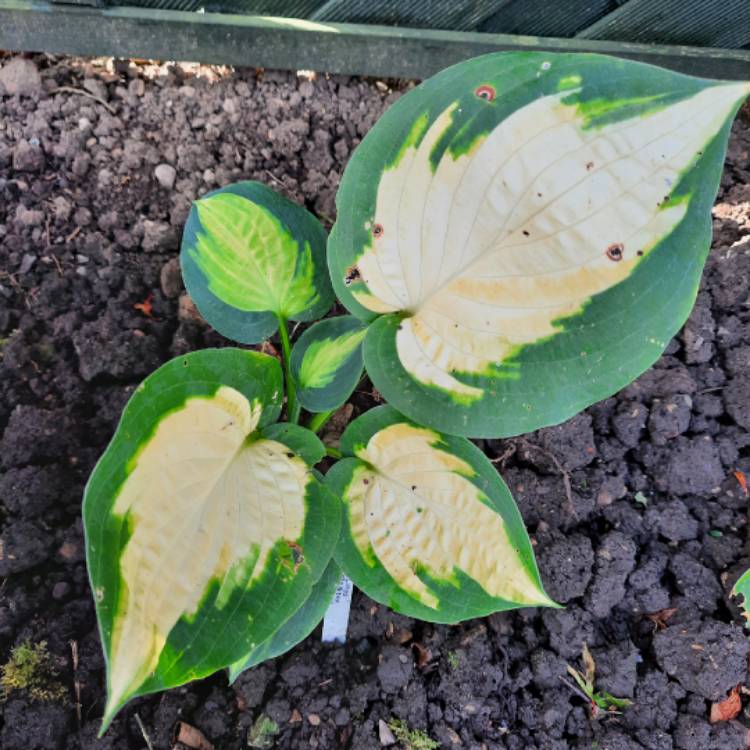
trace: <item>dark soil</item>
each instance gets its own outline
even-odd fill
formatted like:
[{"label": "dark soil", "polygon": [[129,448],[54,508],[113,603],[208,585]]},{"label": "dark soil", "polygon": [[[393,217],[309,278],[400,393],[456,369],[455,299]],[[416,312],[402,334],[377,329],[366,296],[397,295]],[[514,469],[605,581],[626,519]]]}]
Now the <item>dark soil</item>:
[{"label": "dark soil", "polygon": [[[70,693],[65,703],[35,703],[21,690],[0,702],[0,746],[5,750],[141,749],[146,745],[136,714],[156,750],[172,747],[171,733],[178,719],[200,729],[218,750],[247,747],[248,730],[262,713],[279,724],[276,748],[378,748],[390,740],[380,721],[400,718],[450,748],[653,750],[737,750],[750,746],[743,713],[732,723],[708,724],[710,705],[747,680],[748,641],[729,590],[749,561],[746,498],[733,472],[750,473],[750,135],[747,124],[736,123],[715,215],[714,245],[694,314],[657,365],[625,390],[564,424],[513,441],[479,441],[512,487],[532,534],[549,593],[567,606],[562,610],[524,610],[448,627],[417,623],[355,594],[347,646],[323,646],[317,634],[288,654],[245,674],[232,689],[222,675],[131,703],[101,741],[95,738],[103,706],[103,664],[84,561],[80,503],[85,480],[113,432],[121,408],[141,378],[172,355],[225,342],[204,325],[183,292],[175,257],[189,202],[204,191],[243,178],[262,179],[331,222],[337,183],[350,152],[404,85],[321,75],[313,80],[286,73],[94,63],[46,57],[0,69],[0,572],[0,660],[6,660],[14,643],[46,640]],[[568,663],[580,668],[584,642],[597,662],[597,686],[634,703],[622,715],[592,719],[585,701],[563,682]],[[370,393],[356,394],[354,414],[373,404]],[[86,91],[52,93],[60,85]],[[76,711],[76,684],[80,689],[80,719]]]}]

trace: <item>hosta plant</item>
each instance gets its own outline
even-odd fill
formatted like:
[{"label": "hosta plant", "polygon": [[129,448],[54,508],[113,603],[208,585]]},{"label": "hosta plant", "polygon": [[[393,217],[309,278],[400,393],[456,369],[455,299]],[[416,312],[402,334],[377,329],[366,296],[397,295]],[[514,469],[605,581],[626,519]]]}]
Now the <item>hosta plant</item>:
[{"label": "hosta plant", "polygon": [[[558,423],[627,384],[656,360],[691,311],[710,241],[711,214],[731,122],[750,85],[692,78],[645,65],[592,55],[501,52],[448,68],[403,97],[376,124],[347,165],[338,196],[338,218],[329,238],[314,217],[259,183],[243,182],[208,194],[194,204],[184,233],[181,259],[185,285],[207,322],[228,338],[247,346],[278,334],[283,362],[257,351],[235,347],[194,352],[168,362],[138,387],[87,486],[84,507],[88,562],[107,666],[108,697],[103,728],[129,699],[228,668],[231,677],[299,642],[319,623],[342,569],[370,597],[414,618],[449,623],[519,606],[556,606],[543,591],[528,535],[509,491],[490,461],[466,438],[510,436]],[[359,415],[348,426],[338,446],[324,446],[315,434],[358,385],[364,371],[389,404]],[[289,322],[311,323],[292,346]],[[326,317],[334,302],[334,292],[349,314]]]}]

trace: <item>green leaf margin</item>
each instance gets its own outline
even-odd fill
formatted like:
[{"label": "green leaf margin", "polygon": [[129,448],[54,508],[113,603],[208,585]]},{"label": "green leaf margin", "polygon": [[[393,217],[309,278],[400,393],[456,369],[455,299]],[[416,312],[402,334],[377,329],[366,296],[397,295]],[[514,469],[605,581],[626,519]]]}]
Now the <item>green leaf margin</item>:
[{"label": "green leaf margin", "polygon": [[322,620],[335,593],[341,573],[337,564],[332,559],[320,578],[315,584],[309,597],[296,613],[269,638],[254,649],[246,658],[239,660],[228,668],[229,682],[234,683],[241,673],[268,660],[282,655],[309,636]]}]

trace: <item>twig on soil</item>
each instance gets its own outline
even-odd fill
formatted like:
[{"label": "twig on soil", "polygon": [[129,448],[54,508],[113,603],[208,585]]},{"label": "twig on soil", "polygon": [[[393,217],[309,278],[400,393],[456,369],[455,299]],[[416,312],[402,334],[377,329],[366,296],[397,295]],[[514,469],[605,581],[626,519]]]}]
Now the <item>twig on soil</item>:
[{"label": "twig on soil", "polygon": [[591,699],[580,689],[567,679],[560,675],[559,680],[563,683],[586,702],[587,704],[591,704]]},{"label": "twig on soil", "polygon": [[265,172],[271,180],[272,180],[278,184],[283,188],[287,188],[283,181],[278,178],[269,170],[265,170]]},{"label": "twig on soil", "polygon": [[56,266],[59,275],[63,277],[63,270],[60,262],[58,258],[54,253],[50,253],[50,256]]},{"label": "twig on soil", "polygon": [[503,452],[501,456],[491,459],[491,463],[496,464],[500,464],[500,470],[504,471],[507,460],[515,454],[517,450],[517,446],[516,443],[511,443],[507,449]]},{"label": "twig on soil", "polygon": [[71,640],[70,643],[74,681],[75,705],[78,730],[81,730],[82,720],[81,686],[81,685],[77,675],[79,663],[78,650],[78,645],[76,640]]},{"label": "twig on soil", "polygon": [[562,477],[569,511],[577,519],[577,515],[573,501],[572,492],[572,487],[569,473],[565,469],[557,458],[549,451],[541,446],[529,442],[521,438],[518,442],[511,443],[501,456],[490,460],[492,464],[500,464],[501,471],[505,469],[505,464],[509,458],[517,452],[518,446],[521,443],[525,449],[535,449],[548,458],[554,465]]},{"label": "twig on soil", "polygon": [[137,711],[134,716],[138,725],[144,740],[147,746],[148,750],[154,750],[151,740],[140,717]]},{"label": "twig on soil", "polygon": [[50,93],[56,94],[57,93],[65,92],[78,94],[89,98],[100,104],[112,114],[116,114],[115,109],[104,100],[88,91],[70,86],[60,86]]},{"label": "twig on soil", "polygon": [[66,237],[65,242],[66,244],[70,242],[77,237],[80,232],[82,231],[82,227],[78,226]]}]

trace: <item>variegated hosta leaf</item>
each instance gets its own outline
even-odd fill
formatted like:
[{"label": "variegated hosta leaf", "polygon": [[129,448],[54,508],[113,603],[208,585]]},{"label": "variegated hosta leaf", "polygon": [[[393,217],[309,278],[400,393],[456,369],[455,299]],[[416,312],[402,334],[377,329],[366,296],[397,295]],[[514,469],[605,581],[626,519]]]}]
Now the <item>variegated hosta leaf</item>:
[{"label": "variegated hosta leaf", "polygon": [[229,679],[232,684],[242,672],[263,662],[281,655],[306,638],[320,623],[335,593],[341,573],[337,564],[331,561],[304,604],[274,635],[253,649],[250,654],[229,666]]},{"label": "variegated hosta leaf", "polygon": [[323,316],[333,303],[333,294],[325,266],[326,233],[318,220],[303,208],[292,203],[261,183],[247,181],[234,184],[208,194],[193,204],[184,232],[181,253],[181,266],[186,287],[207,322],[225,336],[243,343],[256,343],[274,333],[281,318],[307,322]]},{"label": "variegated hosta leaf", "polygon": [[297,395],[302,407],[311,412],[322,412],[338,408],[349,398],[362,374],[363,366],[361,345],[367,330],[355,316],[343,316],[322,320],[307,329],[293,347],[291,358],[292,374],[297,387]]},{"label": "variegated hosta leaf", "polygon": [[596,55],[501,52],[467,61],[440,73],[400,99],[377,123],[349,161],[338,195],[338,219],[329,241],[329,264],[335,289],[348,309],[371,324],[364,345],[364,364],[376,388],[395,406],[418,422],[459,435],[492,436],[518,434],[561,421],[628,383],[656,360],[691,310],[710,239],[710,210],[717,189],[730,123],[750,85],[696,79],[646,65]]},{"label": "variegated hosta leaf", "polygon": [[732,596],[737,597],[742,597],[740,604],[743,616],[746,619],[745,626],[750,629],[750,570],[747,570],[736,582],[732,590]]},{"label": "variegated hosta leaf", "polygon": [[543,591],[528,535],[509,490],[485,456],[465,438],[447,436],[414,424],[390,407],[379,407],[357,418],[345,431],[341,444],[345,457],[327,473],[326,483],[345,503],[341,537],[334,557],[345,573],[369,596],[399,612],[433,622],[454,622],[520,606],[556,606]]},{"label": "variegated hosta leaf", "polygon": [[322,457],[324,448],[314,433],[294,425],[275,425],[283,396],[280,363],[267,355],[235,349],[202,350],[170,361],[145,380],[130,399],[114,437],[92,475],[83,500],[88,564],[107,665],[108,700],[102,728],[129,699],[204,676],[231,665],[268,639],[305,602],[329,562],[339,528],[339,503],[320,483],[308,464]]}]

